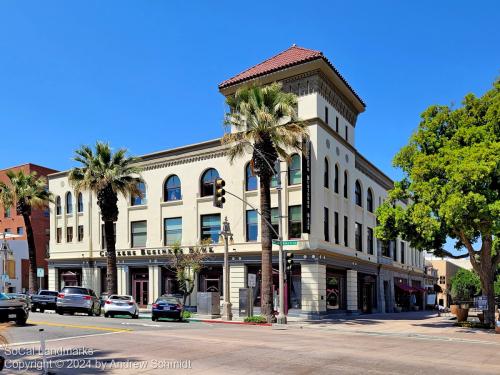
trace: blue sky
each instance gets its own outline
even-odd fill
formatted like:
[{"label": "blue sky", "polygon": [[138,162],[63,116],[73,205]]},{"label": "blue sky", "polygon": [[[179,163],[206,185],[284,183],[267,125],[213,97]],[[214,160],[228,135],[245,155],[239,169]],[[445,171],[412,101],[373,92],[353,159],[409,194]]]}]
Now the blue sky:
[{"label": "blue sky", "polygon": [[222,120],[225,102],[216,87],[219,82],[287,48],[294,43],[300,46],[322,50],[367,103],[367,111],[359,117],[355,144],[362,153],[393,178],[399,175],[391,166],[391,159],[418,125],[420,113],[430,104],[459,104],[466,92],[483,93],[500,73],[500,32],[498,26],[499,3],[495,1],[379,1],[353,2],[345,1],[311,2],[289,1],[150,1],[0,1],[0,113],[1,147],[0,168],[31,162],[58,169],[67,169],[74,165],[71,159],[74,150],[82,144],[91,144],[98,140],[108,141],[115,147],[125,147],[137,155],[215,138],[223,135]]}]

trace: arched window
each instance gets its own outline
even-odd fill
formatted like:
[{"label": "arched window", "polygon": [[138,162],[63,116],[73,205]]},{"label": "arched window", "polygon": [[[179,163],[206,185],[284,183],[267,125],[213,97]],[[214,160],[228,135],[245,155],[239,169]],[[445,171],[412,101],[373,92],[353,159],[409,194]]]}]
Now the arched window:
[{"label": "arched window", "polygon": [[56,198],[56,215],[61,215],[62,211],[61,204],[61,198],[62,197],[58,196]]},{"label": "arched window", "polygon": [[281,163],[278,161],[275,166],[275,170],[276,168],[278,169],[276,173],[272,176],[271,181],[271,188],[274,188],[278,186],[278,180],[277,175],[280,175],[280,179],[281,177]]},{"label": "arched window", "polygon": [[145,183],[141,180],[137,180],[136,186],[140,194],[135,194],[131,196],[131,206],[145,205],[146,203],[146,190]]},{"label": "arched window", "polygon": [[288,183],[289,185],[293,185],[300,184],[301,182],[301,162],[300,157],[298,154],[294,154],[291,158],[288,170]]},{"label": "arched window", "polygon": [[335,169],[334,184],[334,192],[338,194],[339,192],[339,169],[338,165],[335,165]]},{"label": "arched window", "polygon": [[73,211],[72,196],[71,192],[67,192],[66,197],[66,214],[71,214]]},{"label": "arched window", "polygon": [[210,168],[203,173],[201,180],[201,195],[202,197],[206,196],[210,196],[213,195],[214,191],[214,181],[219,177],[219,173],[216,169]]},{"label": "arched window", "polygon": [[327,158],[325,158],[324,163],[324,186],[325,188],[329,188],[329,163]]},{"label": "arched window", "polygon": [[246,166],[245,171],[245,187],[246,191],[252,191],[257,190],[257,178],[254,172],[250,161]]},{"label": "arched window", "polygon": [[348,172],[346,171],[344,171],[344,184],[343,188],[344,198],[348,198]]},{"label": "arched window", "polygon": [[174,201],[181,200],[181,184],[180,180],[177,175],[171,175],[166,181],[164,185],[164,201]]},{"label": "arched window", "polygon": [[369,188],[367,191],[367,209],[369,212],[373,212],[374,211],[373,202],[373,194],[371,189]]},{"label": "arched window", "polygon": [[360,180],[356,180],[355,187],[355,202],[358,206],[362,207],[362,192],[361,185],[359,181]]},{"label": "arched window", "polygon": [[83,212],[84,210],[83,201],[83,197],[81,191],[79,194],[78,192],[77,203],[77,209],[79,213]]}]

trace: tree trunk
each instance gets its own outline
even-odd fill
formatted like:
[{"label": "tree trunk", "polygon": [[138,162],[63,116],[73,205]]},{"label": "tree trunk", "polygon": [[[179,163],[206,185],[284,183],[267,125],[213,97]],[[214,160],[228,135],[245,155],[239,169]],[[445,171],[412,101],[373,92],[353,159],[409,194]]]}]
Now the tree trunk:
[{"label": "tree trunk", "polygon": [[28,246],[29,256],[29,294],[36,294],[39,288],[37,276],[37,272],[36,255],[37,254],[36,247],[34,239],[33,231],[31,223],[30,216],[27,212],[22,214],[26,230]]},{"label": "tree trunk", "polygon": [[117,277],[116,254],[115,244],[114,221],[105,221],[104,224],[107,255],[107,272],[106,276],[107,286],[107,291],[108,295],[115,294],[117,293]]},{"label": "tree trunk", "polygon": [[[493,265],[490,258],[487,260],[483,260],[481,263],[480,275],[481,287],[482,295],[487,297],[488,309],[484,311],[484,323],[494,327],[495,321],[495,301],[494,286],[495,276],[493,270]],[[482,263],[487,261],[489,264]]]},{"label": "tree trunk", "polygon": [[260,184],[260,207],[262,216],[261,225],[261,237],[262,257],[261,274],[262,278],[261,283],[261,314],[266,317],[267,322],[272,322],[274,318],[273,313],[273,288],[272,265],[272,241],[271,230],[268,225],[271,221],[270,192],[270,178],[259,178]]}]

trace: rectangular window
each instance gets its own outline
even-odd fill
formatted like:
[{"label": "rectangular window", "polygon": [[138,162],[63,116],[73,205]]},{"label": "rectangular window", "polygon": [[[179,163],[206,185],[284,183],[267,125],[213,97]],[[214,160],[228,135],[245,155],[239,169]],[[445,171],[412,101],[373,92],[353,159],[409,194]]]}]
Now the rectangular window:
[{"label": "rectangular window", "polygon": [[182,217],[177,217],[175,218],[168,218],[164,219],[164,245],[168,246],[169,245],[174,245],[176,244],[181,245],[182,241]]},{"label": "rectangular window", "polygon": [[78,227],[78,231],[77,236],[78,242],[82,242],[84,237],[84,227],[83,225],[79,225]]},{"label": "rectangular window", "polygon": [[67,227],[66,230],[66,242],[71,243],[73,240],[73,227]]},{"label": "rectangular window", "polygon": [[24,235],[24,227],[17,227],[17,234],[20,235]]},{"label": "rectangular window", "polygon": [[[271,222],[272,226],[276,232],[277,233],[279,233],[279,217],[278,208],[271,208]],[[278,239],[278,236],[272,230],[271,237],[273,239]]]},{"label": "rectangular window", "polygon": [[62,237],[62,228],[56,228],[56,243],[61,243]]},{"label": "rectangular window", "polygon": [[11,216],[11,209],[12,208],[8,207],[4,209],[4,217],[6,218],[10,218]]},{"label": "rectangular window", "polygon": [[219,233],[221,229],[221,223],[220,214],[212,214],[208,215],[201,215],[201,241],[209,239],[213,243],[219,243]]},{"label": "rectangular window", "polygon": [[325,121],[327,125],[329,121],[328,114],[328,108],[329,107],[325,106]]},{"label": "rectangular window", "polygon": [[325,207],[324,210],[324,240],[326,241],[330,241],[329,236],[329,209]]},{"label": "rectangular window", "polygon": [[335,212],[334,215],[334,229],[335,243],[338,244],[340,243],[339,236],[339,216],[338,212]]},{"label": "rectangular window", "polygon": [[396,242],[393,240],[392,239],[389,243],[390,248],[390,252],[392,255],[394,261],[397,261],[397,255]]},{"label": "rectangular window", "polygon": [[336,125],[335,129],[338,134],[339,130],[339,118],[337,115],[336,120]]},{"label": "rectangular window", "polygon": [[446,277],[444,276],[439,276],[439,284],[443,285],[446,284]]},{"label": "rectangular window", "polygon": [[367,228],[367,244],[368,254],[372,255],[374,254],[373,235],[373,229],[368,227]]},{"label": "rectangular window", "polygon": [[10,234],[12,233],[12,230],[9,228],[5,228],[4,232]]},{"label": "rectangular window", "polygon": [[382,256],[389,257],[390,257],[390,248],[389,241],[382,241]]},{"label": "rectangular window", "polygon": [[289,206],[288,211],[288,238],[301,238],[302,229],[301,210],[302,210],[300,205],[296,206]]},{"label": "rectangular window", "polygon": [[257,211],[255,210],[247,210],[246,213],[246,240],[249,241],[257,241],[258,233],[258,222]]},{"label": "rectangular window", "polygon": [[355,246],[357,251],[361,252],[363,251],[362,240],[362,224],[361,224],[357,222],[355,224]]},{"label": "rectangular window", "polygon": [[[103,223],[101,226],[101,245],[102,249],[106,249],[107,248],[105,234],[105,226]],[[114,241],[116,245],[116,223],[113,223],[114,231]]]},{"label": "rectangular window", "polygon": [[147,221],[143,220],[145,221],[139,221],[131,222],[131,246],[134,247],[144,247],[146,246],[147,236]]},{"label": "rectangular window", "polygon": [[348,235],[349,235],[348,226],[348,217],[346,216],[344,216],[344,244],[347,248],[349,246]]},{"label": "rectangular window", "polygon": [[405,243],[403,242],[402,241],[400,245],[401,247],[401,263],[404,264],[405,262]]},{"label": "rectangular window", "polygon": [[345,129],[345,139],[347,142],[349,137],[348,134],[348,127],[346,124]]}]

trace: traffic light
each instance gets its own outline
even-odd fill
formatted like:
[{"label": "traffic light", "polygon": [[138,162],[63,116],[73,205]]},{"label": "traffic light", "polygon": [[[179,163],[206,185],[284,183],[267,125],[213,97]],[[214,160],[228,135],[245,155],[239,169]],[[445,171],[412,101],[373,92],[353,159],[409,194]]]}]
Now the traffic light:
[{"label": "traffic light", "polygon": [[225,202],[225,198],[224,196],[226,192],[224,188],[225,184],[225,181],[221,178],[216,178],[214,182],[214,186],[213,203],[214,207],[222,208]]},{"label": "traffic light", "polygon": [[293,263],[294,254],[290,252],[286,253],[286,269],[287,271],[291,271],[292,267],[294,262]]}]

